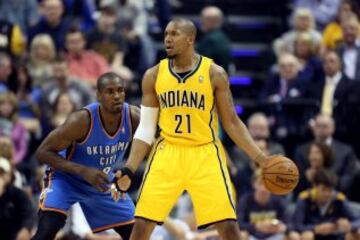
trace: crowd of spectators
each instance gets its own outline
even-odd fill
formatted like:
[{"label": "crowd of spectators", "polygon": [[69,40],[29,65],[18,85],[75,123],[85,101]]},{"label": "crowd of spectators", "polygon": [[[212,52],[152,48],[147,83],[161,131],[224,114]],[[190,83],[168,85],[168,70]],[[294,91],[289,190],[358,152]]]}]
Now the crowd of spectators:
[{"label": "crowd of spectators", "polygon": [[[273,196],[264,186],[260,177],[261,173],[244,152],[225,141],[228,155],[228,165],[233,183],[234,196],[237,200],[238,221],[244,239],[305,239],[360,239],[360,214],[358,216],[360,196],[355,189],[360,182],[359,147],[355,137],[360,133],[358,126],[360,117],[360,8],[357,0],[294,0],[289,22],[289,29],[273,41],[272,48],[276,61],[267,67],[269,73],[258,90],[257,98],[249,99],[257,106],[245,120],[251,135],[262,150],[269,155],[282,154],[294,160],[300,171],[300,183],[293,193],[285,197]],[[150,11],[164,10],[159,18],[159,28],[163,28],[168,13],[169,4],[182,4],[177,1],[156,1],[152,4],[134,0],[9,0],[0,2],[0,224],[0,239],[29,239],[34,230],[44,168],[37,162],[34,153],[44,137],[52,130],[62,124],[70,113],[96,100],[95,85],[98,76],[109,71],[114,71],[126,81],[127,101],[134,104],[139,104],[141,80],[146,69],[156,64],[159,57],[154,38],[149,32]],[[222,28],[228,18],[219,7],[208,6],[203,8],[198,17],[199,36],[196,47],[198,52],[211,58],[226,70],[230,70],[232,43]],[[152,239],[217,239],[216,230],[198,231],[196,225],[189,196],[184,194],[165,223],[155,229]],[[92,233],[81,215],[81,208],[75,206],[69,213],[69,222],[58,237],[65,239],[119,239],[115,232],[106,232],[99,236]],[[134,181],[131,196],[135,196],[141,181],[141,171]]]}]

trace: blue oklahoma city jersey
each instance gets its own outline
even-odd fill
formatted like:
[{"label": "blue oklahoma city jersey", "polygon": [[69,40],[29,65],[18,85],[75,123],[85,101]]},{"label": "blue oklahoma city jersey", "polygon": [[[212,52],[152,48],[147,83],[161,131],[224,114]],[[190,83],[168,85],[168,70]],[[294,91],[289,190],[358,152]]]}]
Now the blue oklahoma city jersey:
[{"label": "blue oklahoma city jersey", "polygon": [[[40,208],[44,211],[53,211],[65,214],[74,203],[78,201],[93,232],[101,231],[113,227],[134,223],[134,205],[131,199],[127,194],[125,198],[116,202],[112,199],[110,191],[104,192],[100,192],[80,177],[75,175],[54,170],[49,167],[44,178],[44,188],[40,197]],[[70,161],[89,167],[96,168],[108,174],[110,182],[114,178],[113,169],[123,158],[126,150],[132,138],[132,130],[129,105],[124,103],[123,107],[121,124],[115,134],[111,136],[107,133],[103,126],[100,115],[100,107],[98,102],[84,107],[89,113],[91,121],[89,130],[85,139],[81,142],[74,143],[67,149],[58,153]]]},{"label": "blue oklahoma city jersey", "polygon": [[[72,146],[65,150],[60,152],[60,155],[69,160],[86,166],[96,168],[106,173],[109,177],[109,181],[112,181],[114,176],[113,171],[114,167],[118,165],[121,160],[122,162],[125,152],[129,145],[132,138],[132,131],[130,115],[129,111],[130,111],[129,105],[126,103],[123,104],[122,116],[121,124],[115,134],[111,136],[106,131],[103,125],[100,115],[100,107],[99,103],[94,103],[84,107],[89,113],[91,117],[90,129],[85,139],[81,142],[72,144]],[[88,184],[81,178],[71,174],[55,171],[54,177],[59,176],[65,176],[90,186],[94,191],[95,189]]]}]

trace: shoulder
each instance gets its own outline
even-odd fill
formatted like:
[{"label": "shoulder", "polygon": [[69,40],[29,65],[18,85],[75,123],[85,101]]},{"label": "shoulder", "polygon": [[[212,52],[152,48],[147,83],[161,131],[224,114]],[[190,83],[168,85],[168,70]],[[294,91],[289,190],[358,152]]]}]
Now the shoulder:
[{"label": "shoulder", "polygon": [[140,121],[140,108],[136,106],[132,105],[129,105],[129,112],[131,124],[133,129],[131,130],[134,132],[138,126]]},{"label": "shoulder", "polygon": [[156,81],[159,69],[160,64],[158,64],[146,70],[146,73],[145,71],[142,83],[143,88],[149,88],[154,86]]},{"label": "shoulder", "polygon": [[335,199],[338,201],[341,201],[342,202],[346,200],[346,195],[345,194],[341,192],[337,192],[335,195]]},{"label": "shoulder", "polygon": [[76,129],[81,130],[86,128],[87,130],[89,123],[90,125],[91,118],[90,113],[91,115],[90,110],[84,108],[70,114],[63,126],[66,127],[73,128],[71,127],[76,127]]},{"label": "shoulder", "polygon": [[344,151],[345,150],[350,151],[351,149],[352,148],[348,145],[344,143],[337,140],[333,140],[333,143],[332,144],[334,148],[340,149]]},{"label": "shoulder", "polygon": [[139,118],[140,116],[140,108],[134,105],[129,105],[129,109],[131,118]]},{"label": "shoulder", "polygon": [[211,63],[210,68],[210,79],[212,83],[216,86],[220,84],[228,84],[228,76],[225,70],[220,66],[214,63]]},{"label": "shoulder", "polygon": [[159,62],[158,64],[146,70],[145,75],[146,76],[153,78],[157,78],[156,77],[158,73],[160,64]]},{"label": "shoulder", "polygon": [[301,200],[305,200],[310,199],[312,195],[311,190],[305,190],[299,193],[299,197],[297,197]]}]

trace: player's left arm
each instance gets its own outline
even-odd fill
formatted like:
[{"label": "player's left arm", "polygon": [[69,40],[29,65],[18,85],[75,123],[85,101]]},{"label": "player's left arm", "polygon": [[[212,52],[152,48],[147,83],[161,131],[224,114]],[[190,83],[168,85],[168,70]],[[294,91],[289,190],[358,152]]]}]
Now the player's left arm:
[{"label": "player's left arm", "polygon": [[133,136],[139,124],[140,120],[140,108],[136,106],[132,105],[130,105],[130,115],[132,127],[132,134]]},{"label": "player's left arm", "polygon": [[223,68],[215,64],[212,64],[210,70],[210,76],[212,84],[215,97],[215,101],[217,109],[219,114],[224,128],[226,132],[229,136],[236,144],[240,148],[245,151],[248,156],[255,161],[261,166],[265,164],[266,158],[265,154],[263,153],[255,143],[248,131],[247,128],[237,115],[233,102],[233,98],[231,92],[227,74]]}]

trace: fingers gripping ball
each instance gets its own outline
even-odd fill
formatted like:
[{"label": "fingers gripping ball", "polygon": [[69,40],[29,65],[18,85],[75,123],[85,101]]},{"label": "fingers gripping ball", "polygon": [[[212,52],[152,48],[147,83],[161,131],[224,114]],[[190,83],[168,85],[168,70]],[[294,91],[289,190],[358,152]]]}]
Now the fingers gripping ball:
[{"label": "fingers gripping ball", "polygon": [[276,195],[285,195],[289,193],[294,190],[297,185],[299,181],[299,172],[297,167],[293,161],[283,156],[275,156],[270,158],[270,159],[264,167],[263,170],[263,181],[266,188],[272,193]]}]

